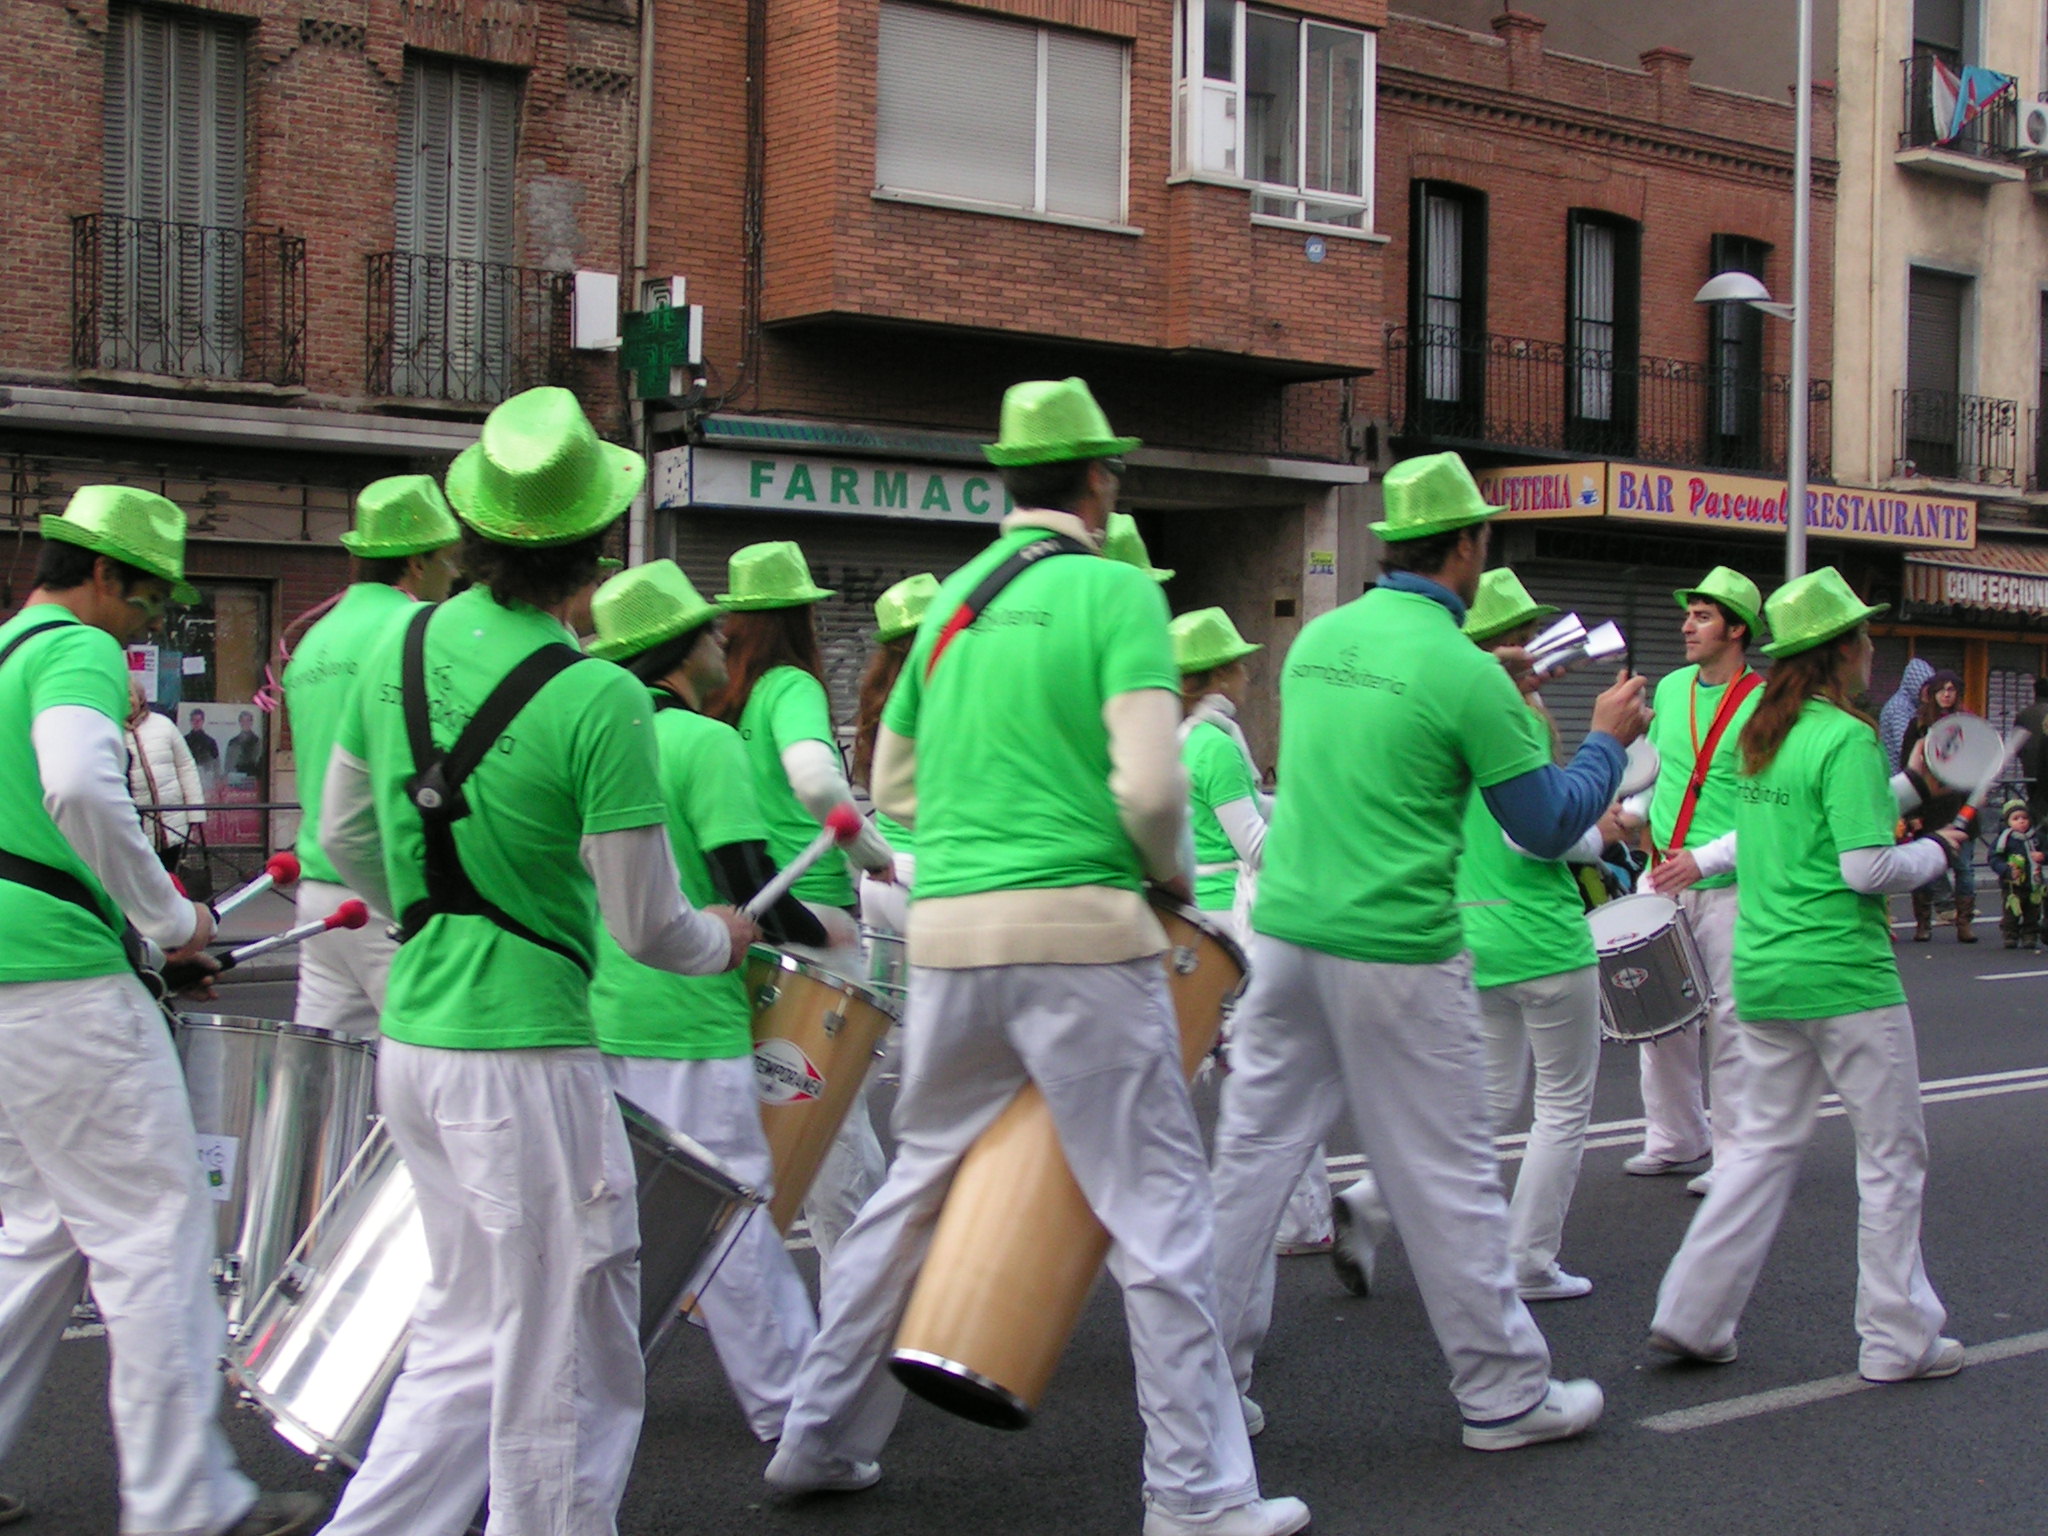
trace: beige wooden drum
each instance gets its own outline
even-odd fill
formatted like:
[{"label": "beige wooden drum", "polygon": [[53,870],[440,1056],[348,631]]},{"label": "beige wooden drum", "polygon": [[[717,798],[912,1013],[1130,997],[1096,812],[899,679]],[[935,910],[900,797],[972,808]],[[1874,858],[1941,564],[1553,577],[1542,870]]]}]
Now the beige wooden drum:
[{"label": "beige wooden drum", "polygon": [[[911,1391],[956,1414],[997,1428],[1021,1429],[1029,1423],[1106,1257],[1110,1240],[1087,1204],[1062,1155],[1049,1109],[1036,1086],[1027,1085],[968,1152],[955,1177],[899,1332],[890,1368]],[[1154,900],[1171,946],[1164,959],[1180,1028],[1183,1068],[1191,1076],[1216,1039],[1224,1009],[1244,983],[1243,954],[1192,908]]]},{"label": "beige wooden drum", "polygon": [[814,962],[759,945],[750,952],[745,982],[753,1016],[755,1085],[772,1158],[774,1193],[768,1212],[780,1232],[790,1227],[895,1017],[895,1006],[867,986],[837,975]]}]

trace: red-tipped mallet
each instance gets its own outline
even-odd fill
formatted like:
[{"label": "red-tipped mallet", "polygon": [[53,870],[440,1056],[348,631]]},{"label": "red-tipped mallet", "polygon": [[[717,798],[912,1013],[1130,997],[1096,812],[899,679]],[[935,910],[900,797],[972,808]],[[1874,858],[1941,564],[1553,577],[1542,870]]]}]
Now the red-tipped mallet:
[{"label": "red-tipped mallet", "polygon": [[300,862],[292,851],[284,850],[273,854],[266,862],[263,873],[228,895],[214,906],[217,918],[223,918],[255,897],[275,887],[280,888],[292,885],[301,878]]},{"label": "red-tipped mallet", "polygon": [[[298,925],[281,933],[212,955],[218,972],[225,972],[245,961],[281,948],[292,946],[335,929],[358,929],[368,924],[369,914],[366,905],[359,898],[344,901],[329,917]],[[182,991],[210,978],[216,973],[205,970],[197,961],[188,960],[165,966],[162,974],[169,991]]]},{"label": "red-tipped mallet", "polygon": [[790,889],[823,855],[834,847],[847,845],[859,836],[864,824],[860,814],[851,803],[842,803],[829,811],[820,834],[753,897],[742,909],[744,916],[756,921],[779,901]]}]

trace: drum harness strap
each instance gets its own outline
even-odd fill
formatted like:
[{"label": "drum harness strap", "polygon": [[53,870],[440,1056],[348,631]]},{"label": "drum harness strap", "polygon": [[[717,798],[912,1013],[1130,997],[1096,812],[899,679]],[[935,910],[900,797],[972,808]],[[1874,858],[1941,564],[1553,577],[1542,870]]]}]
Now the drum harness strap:
[{"label": "drum harness strap", "polygon": [[1659,862],[1682,850],[1714,755],[1723,735],[1743,701],[1762,684],[1763,680],[1757,672],[1746,670],[1742,676],[1734,681],[1723,696],[1706,737],[1698,746],[1692,771],[1673,826],[1668,848],[1657,857]]},{"label": "drum harness strap", "polygon": [[1018,577],[1046,557],[1065,554],[1094,554],[1088,546],[1066,534],[1055,534],[1049,538],[1035,539],[1018,549],[986,575],[949,617],[933,644],[925,665],[925,675],[928,680],[940,658],[958,634],[975,623],[996,596]]},{"label": "drum harness strap", "polygon": [[[0,848],[0,878],[38,891],[45,895],[78,907],[113,929],[131,966],[140,974],[149,977],[143,938],[125,916],[111,917],[86,884],[68,871]],[[0,651],[1,668],[25,642],[35,636],[65,626],[66,621],[55,619],[21,629]]]},{"label": "drum harness strap", "polygon": [[431,734],[425,658],[426,629],[435,605],[423,605],[407,624],[402,656],[401,699],[414,774],[406,782],[406,794],[421,818],[425,849],[424,870],[427,895],[405,908],[396,936],[401,944],[417,936],[433,916],[481,916],[512,935],[571,960],[589,978],[593,960],[567,945],[540,934],[488,899],[474,884],[459,857],[453,827],[471,812],[461,788],[523,709],[552,678],[587,657],[566,643],[547,643],[520,661],[491,691],[445,753],[435,746]]}]

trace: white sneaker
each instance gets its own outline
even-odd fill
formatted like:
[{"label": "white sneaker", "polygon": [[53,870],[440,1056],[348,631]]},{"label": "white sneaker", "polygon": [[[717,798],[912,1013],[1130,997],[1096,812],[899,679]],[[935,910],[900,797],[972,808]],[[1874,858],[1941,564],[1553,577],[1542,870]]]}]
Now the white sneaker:
[{"label": "white sneaker", "polygon": [[1697,1197],[1705,1197],[1713,1187],[1714,1171],[1710,1169],[1689,1179],[1686,1185],[1687,1194]]},{"label": "white sneaker", "polygon": [[1464,1424],[1463,1441],[1466,1447],[1484,1451],[1504,1451],[1581,1435],[1600,1419],[1605,1401],[1601,1388],[1592,1380],[1580,1379],[1567,1382],[1550,1381],[1544,1399],[1532,1409],[1506,1422],[1487,1425]]},{"label": "white sneaker", "polygon": [[1369,1296],[1376,1265],[1377,1250],[1391,1233],[1394,1224],[1373,1176],[1368,1171],[1346,1189],[1333,1193],[1332,1212],[1334,1235],[1330,1251],[1336,1276],[1347,1291],[1358,1297]]},{"label": "white sneaker", "polygon": [[1556,1269],[1547,1279],[1518,1282],[1517,1291],[1523,1301],[1544,1301],[1579,1298],[1589,1294],[1594,1286],[1590,1279]]},{"label": "white sneaker", "polygon": [[1310,1509],[1300,1499],[1287,1497],[1272,1499],[1259,1499],[1206,1514],[1171,1514],[1148,1504],[1143,1527],[1143,1536],[1291,1536],[1309,1526]]},{"label": "white sneaker", "polygon": [[1920,1367],[1900,1376],[1873,1377],[1866,1374],[1863,1379],[1882,1384],[1894,1384],[1911,1381],[1937,1379],[1955,1375],[1963,1368],[1965,1361],[1965,1346],[1958,1340],[1945,1336],[1937,1339],[1932,1355]]},{"label": "white sneaker", "polygon": [[1248,1438],[1256,1438],[1261,1434],[1266,1426],[1266,1419],[1261,1405],[1246,1395],[1240,1394],[1239,1403]]},{"label": "white sneaker", "polygon": [[854,1492],[873,1487],[881,1477],[879,1462],[834,1457],[821,1459],[799,1457],[788,1442],[779,1446],[764,1473],[765,1480],[776,1491],[788,1495],[834,1492]]},{"label": "white sneaker", "polygon": [[1672,1159],[1641,1152],[1624,1160],[1623,1168],[1628,1174],[1640,1176],[1659,1176],[1679,1172],[1703,1159]]}]

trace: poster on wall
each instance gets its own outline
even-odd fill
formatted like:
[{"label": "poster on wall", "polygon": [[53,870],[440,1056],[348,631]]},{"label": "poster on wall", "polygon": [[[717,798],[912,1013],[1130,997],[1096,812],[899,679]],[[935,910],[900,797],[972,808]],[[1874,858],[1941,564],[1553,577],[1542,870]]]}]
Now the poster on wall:
[{"label": "poster on wall", "polygon": [[[260,802],[264,794],[267,717],[249,702],[196,700],[180,704],[177,720],[206,789],[208,803],[222,807]],[[222,810],[209,817],[208,838],[214,844],[253,844],[262,841],[262,812]]]},{"label": "poster on wall", "polygon": [[145,703],[156,704],[159,698],[159,648],[154,645],[131,645],[126,648],[128,671],[131,686],[140,686]]}]

